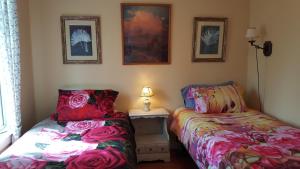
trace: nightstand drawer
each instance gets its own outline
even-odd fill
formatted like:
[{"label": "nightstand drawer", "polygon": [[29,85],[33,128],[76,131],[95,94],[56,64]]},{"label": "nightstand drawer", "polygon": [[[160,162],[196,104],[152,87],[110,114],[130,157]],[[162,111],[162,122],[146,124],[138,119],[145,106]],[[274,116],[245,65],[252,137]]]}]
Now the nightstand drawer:
[{"label": "nightstand drawer", "polygon": [[158,145],[146,145],[138,146],[136,150],[137,154],[144,154],[159,153],[165,153],[169,152],[169,145],[167,144],[160,144]]}]

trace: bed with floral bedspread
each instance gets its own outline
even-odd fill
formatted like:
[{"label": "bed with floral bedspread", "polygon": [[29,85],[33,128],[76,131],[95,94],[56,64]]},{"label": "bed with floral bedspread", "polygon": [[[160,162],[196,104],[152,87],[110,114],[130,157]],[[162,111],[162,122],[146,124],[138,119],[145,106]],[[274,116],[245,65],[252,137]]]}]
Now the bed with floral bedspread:
[{"label": "bed with floral bedspread", "polygon": [[27,132],[0,156],[0,168],[3,169],[30,169],[47,169],[51,168],[60,169],[83,169],[87,168],[104,169],[129,169],[136,168],[136,161],[134,135],[128,116],[123,113],[114,113],[109,117],[97,120],[72,121],[62,124],[57,124],[57,122],[49,119],[43,121],[34,126],[31,130]]},{"label": "bed with floral bedspread", "polygon": [[276,168],[281,169],[296,168],[300,168],[300,129],[292,127],[280,121],[262,113],[253,111],[249,112],[236,113],[206,114],[197,113],[190,109],[180,108],[173,115],[173,120],[171,125],[171,129],[177,136],[187,149],[199,168],[204,169],[208,168],[212,169],[248,168],[246,169]]}]

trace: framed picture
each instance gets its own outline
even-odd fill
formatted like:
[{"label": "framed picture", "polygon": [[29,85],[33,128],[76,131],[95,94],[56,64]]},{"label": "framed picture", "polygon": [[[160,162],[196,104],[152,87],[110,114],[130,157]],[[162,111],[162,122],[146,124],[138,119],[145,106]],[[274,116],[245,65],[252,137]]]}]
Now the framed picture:
[{"label": "framed picture", "polygon": [[171,12],[171,5],[167,4],[146,4],[126,3],[122,3],[121,6],[122,37],[123,45],[123,65],[150,64],[170,64],[170,34]]},{"label": "framed picture", "polygon": [[102,62],[101,55],[100,31],[100,18],[96,16],[61,16],[61,25],[63,52],[63,64],[99,64]]},{"label": "framed picture", "polygon": [[217,18],[199,17],[195,17],[194,20],[194,31],[193,46],[193,50],[192,61],[195,62],[224,62],[224,60],[226,52],[226,44],[227,22],[227,18]]}]

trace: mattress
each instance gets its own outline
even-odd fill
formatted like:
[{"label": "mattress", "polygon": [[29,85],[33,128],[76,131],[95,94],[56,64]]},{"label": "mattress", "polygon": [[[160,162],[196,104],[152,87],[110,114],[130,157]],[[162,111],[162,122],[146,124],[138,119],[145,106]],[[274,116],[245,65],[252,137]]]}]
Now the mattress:
[{"label": "mattress", "polygon": [[266,168],[300,168],[300,130],[267,115],[256,111],[237,113],[205,114],[197,113],[190,109],[180,108],[175,111],[172,116],[171,130],[176,134],[187,150],[199,168],[204,169],[208,168],[212,169],[231,168],[251,168],[255,169]]},{"label": "mattress", "polygon": [[37,124],[30,130],[26,133],[10,147],[0,155],[0,168],[5,169],[7,168],[12,169],[35,168],[35,169],[54,168],[81,168],[95,168],[100,169],[108,168],[129,169],[136,168],[136,161],[134,135],[131,124],[127,115],[123,113],[115,113],[113,117],[96,120],[89,120],[73,122],[69,122],[62,124],[57,124],[57,122],[49,119],[44,120]]}]

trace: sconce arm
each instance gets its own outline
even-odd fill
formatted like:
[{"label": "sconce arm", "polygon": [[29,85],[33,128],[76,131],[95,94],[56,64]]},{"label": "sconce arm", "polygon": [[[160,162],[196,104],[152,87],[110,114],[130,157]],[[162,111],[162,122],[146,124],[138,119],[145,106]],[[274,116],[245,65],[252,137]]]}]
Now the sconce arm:
[{"label": "sconce arm", "polygon": [[265,56],[270,56],[272,53],[272,45],[271,41],[266,41],[263,46],[264,47],[258,46],[260,45],[255,44],[255,40],[249,40],[251,41],[247,41],[252,45],[250,46],[253,46],[257,49],[262,49]]},{"label": "sconce arm", "polygon": [[264,48],[258,45],[256,45],[254,40],[249,40],[251,41],[247,41],[252,45],[250,46],[253,46],[258,49],[264,49]]}]

